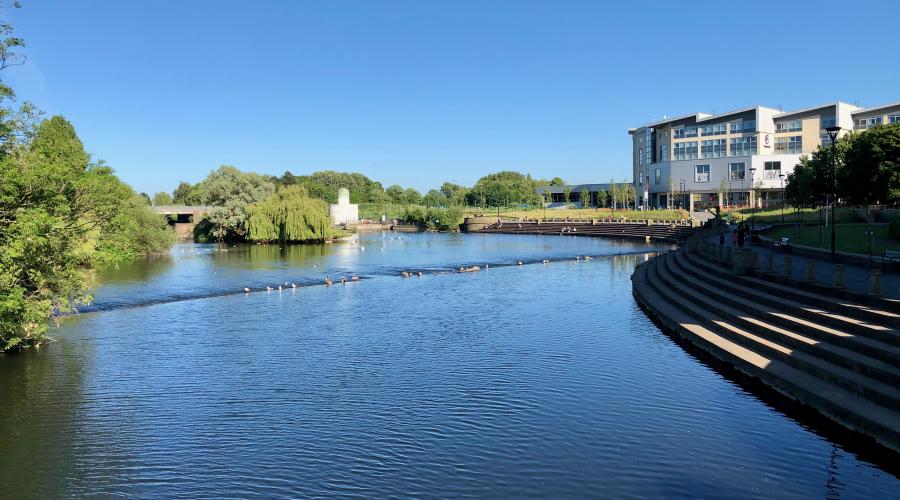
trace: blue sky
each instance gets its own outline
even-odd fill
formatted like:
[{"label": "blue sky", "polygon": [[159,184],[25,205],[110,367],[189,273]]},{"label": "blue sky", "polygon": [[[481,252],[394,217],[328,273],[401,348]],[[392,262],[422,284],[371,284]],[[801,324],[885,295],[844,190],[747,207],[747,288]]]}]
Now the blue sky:
[{"label": "blue sky", "polygon": [[362,172],[386,185],[397,183],[424,191],[447,180],[469,185],[486,173],[507,168],[546,178],[558,175],[570,182],[599,182],[630,177],[629,128],[659,117],[700,111],[719,112],[755,104],[800,108],[836,100],[872,105],[900,101],[900,33],[900,2],[762,1],[747,3],[702,2],[436,1],[103,1],[78,2],[25,0],[22,10],[2,10],[28,44],[26,65],[5,71],[3,76],[20,95],[49,113],[67,116],[94,157],[104,159],[140,192],[171,191],[180,180],[196,182],[222,163],[269,174],[306,173],[322,169]]}]

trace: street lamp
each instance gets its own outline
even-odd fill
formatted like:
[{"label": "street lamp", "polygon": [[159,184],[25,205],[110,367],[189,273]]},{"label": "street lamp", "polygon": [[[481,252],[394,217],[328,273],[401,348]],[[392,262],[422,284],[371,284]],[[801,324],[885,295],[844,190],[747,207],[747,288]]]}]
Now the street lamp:
[{"label": "street lamp", "polygon": [[[751,222],[750,241],[751,246],[753,242],[753,231],[755,227],[755,203],[751,203],[751,209],[753,210],[751,213]],[[750,182],[750,190],[748,193],[748,199],[752,200],[752,193],[754,180],[754,176],[756,169],[754,166],[749,169],[751,175]]]},{"label": "street lamp", "polygon": [[780,172],[779,177],[781,181],[781,191],[782,189],[781,198],[781,224],[784,224],[784,213],[785,197],[785,193],[784,182],[785,174],[781,173]]},{"label": "street lamp", "polygon": [[684,198],[686,187],[685,185],[686,183],[685,179],[680,179],[680,183],[679,184],[680,188],[679,201],[679,208],[683,209],[684,207]]},{"label": "street lamp", "polygon": [[835,240],[836,234],[835,221],[835,208],[836,186],[836,139],[841,127],[839,126],[832,126],[826,128],[832,144],[832,161],[831,184],[831,220],[832,218],[831,245],[830,249],[831,251],[832,261],[835,257],[835,251],[836,245]]}]

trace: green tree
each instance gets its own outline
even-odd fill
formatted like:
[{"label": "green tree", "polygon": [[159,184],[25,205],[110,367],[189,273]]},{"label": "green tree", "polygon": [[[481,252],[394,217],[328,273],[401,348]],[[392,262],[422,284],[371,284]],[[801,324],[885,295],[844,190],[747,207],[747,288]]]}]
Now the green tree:
[{"label": "green tree", "polygon": [[223,166],[207,175],[208,177],[193,187],[187,199],[190,204],[214,206],[205,218],[210,223],[198,227],[207,228],[208,234],[200,237],[208,236],[219,241],[243,239],[247,233],[246,223],[247,219],[246,209],[249,204],[265,200],[275,192],[275,184],[259,174],[243,172],[232,166]]},{"label": "green tree", "polygon": [[397,185],[391,185],[384,191],[391,203],[400,204],[405,204],[405,194],[404,190],[401,186]]},{"label": "green tree", "polygon": [[586,188],[582,188],[580,192],[580,196],[583,209],[584,208],[589,208],[590,206],[590,193],[588,189]]},{"label": "green tree", "polygon": [[418,205],[422,204],[422,195],[416,190],[412,188],[407,188],[403,193],[402,199],[403,203],[413,205]]},{"label": "green tree", "polygon": [[900,122],[886,125],[880,125],[858,134],[849,134],[839,140],[836,144],[839,148],[839,155],[843,165],[838,174],[839,191],[846,199],[848,203],[856,205],[877,204],[886,204],[897,205],[900,201]]},{"label": "green tree", "polygon": [[469,204],[493,207],[505,206],[509,204],[526,205],[538,205],[541,201],[540,196],[535,191],[537,184],[530,176],[511,171],[502,171],[481,177],[470,192],[467,200]]},{"label": "green tree", "polygon": [[612,201],[612,206],[613,212],[617,208],[617,204],[621,201],[621,197],[620,190],[618,186],[614,180],[611,180],[610,185],[610,193]]},{"label": "green tree", "polygon": [[247,240],[256,241],[304,242],[325,240],[334,236],[335,232],[327,213],[327,204],[322,200],[311,198],[303,185],[291,185],[279,188],[275,194],[265,200],[247,205]]},{"label": "green tree", "polygon": [[178,205],[182,205],[186,204],[186,200],[190,192],[192,187],[190,183],[182,181],[179,184],[173,192],[172,197],[172,203]]},{"label": "green tree", "polygon": [[173,198],[168,193],[164,192],[158,192],[153,195],[152,203],[154,206],[171,205],[173,202]]},{"label": "green tree", "polygon": [[563,198],[566,205],[567,207],[570,202],[571,194],[571,189],[567,186],[566,185],[563,189]]},{"label": "green tree", "polygon": [[445,181],[440,188],[441,193],[447,198],[448,204],[456,206],[464,205],[466,201],[466,196],[470,190],[463,186]]},{"label": "green tree", "polygon": [[438,207],[450,205],[449,201],[442,192],[434,189],[431,189],[423,196],[422,200],[422,204],[429,207]]},{"label": "green tree", "polygon": [[556,186],[565,185],[566,183],[562,178],[557,176],[550,180],[549,185],[552,186]]},{"label": "green tree", "polygon": [[598,190],[598,206],[602,208],[606,207],[609,200],[609,194],[608,192],[604,190],[600,190],[599,192]]}]

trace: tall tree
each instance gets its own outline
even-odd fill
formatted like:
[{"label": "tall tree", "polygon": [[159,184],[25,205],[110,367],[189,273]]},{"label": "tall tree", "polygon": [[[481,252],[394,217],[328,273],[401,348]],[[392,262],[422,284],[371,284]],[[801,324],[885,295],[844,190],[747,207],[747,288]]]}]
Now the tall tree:
[{"label": "tall tree", "polygon": [[848,203],[857,205],[876,204],[888,204],[895,205],[900,203],[900,123],[875,126],[863,133],[846,135],[836,145],[841,146],[840,151],[844,165],[838,176],[841,194],[846,197]]},{"label": "tall tree", "polygon": [[190,183],[182,181],[178,185],[174,191],[172,195],[172,203],[179,205],[183,205],[187,203],[187,197],[188,197],[192,187]]},{"label": "tall tree", "polygon": [[173,202],[173,198],[168,193],[164,192],[158,192],[154,194],[152,201],[154,206],[171,205]]}]

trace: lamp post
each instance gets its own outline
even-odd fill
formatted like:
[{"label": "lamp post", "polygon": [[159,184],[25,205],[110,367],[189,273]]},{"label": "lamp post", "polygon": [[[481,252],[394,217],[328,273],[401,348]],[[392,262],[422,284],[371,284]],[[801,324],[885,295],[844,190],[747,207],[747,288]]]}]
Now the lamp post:
[{"label": "lamp post", "polygon": [[833,261],[835,258],[835,253],[836,245],[835,240],[836,234],[835,221],[836,176],[836,139],[841,127],[839,126],[826,127],[826,131],[827,131],[831,140],[832,148],[832,160],[831,183],[831,230],[831,243],[830,247],[832,259]]},{"label": "lamp post", "polygon": [[680,186],[679,201],[679,208],[683,209],[684,207],[684,201],[685,183],[686,183],[685,179],[680,179],[679,188]]},{"label": "lamp post", "polygon": [[785,174],[781,173],[779,175],[781,182],[781,224],[784,224],[784,215],[785,197],[785,193],[784,182]]},{"label": "lamp post", "polygon": [[[751,212],[751,222],[750,241],[751,246],[753,242],[753,233],[755,226],[755,204],[751,202],[751,208],[754,212]],[[749,169],[750,173],[750,190],[748,193],[748,199],[752,200],[752,192],[753,188],[754,176],[756,169],[754,166]]]}]

